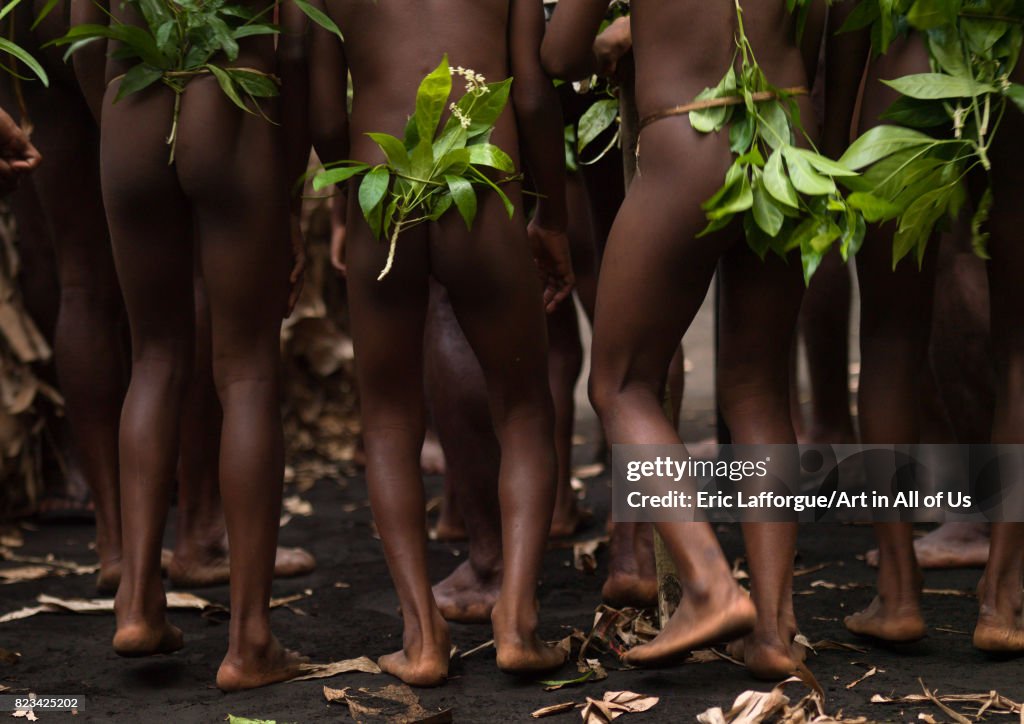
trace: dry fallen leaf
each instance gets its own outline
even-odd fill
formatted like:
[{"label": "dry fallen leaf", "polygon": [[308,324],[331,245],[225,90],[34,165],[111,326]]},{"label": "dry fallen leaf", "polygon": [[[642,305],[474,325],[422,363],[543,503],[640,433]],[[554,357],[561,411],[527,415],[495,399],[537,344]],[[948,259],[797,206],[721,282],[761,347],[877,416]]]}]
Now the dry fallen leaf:
[{"label": "dry fallen leaf", "polygon": [[429,712],[423,708],[418,699],[409,687],[403,684],[392,684],[376,690],[360,689],[353,691],[351,689],[333,690],[338,698],[331,701],[342,701],[348,705],[351,716],[357,721],[382,721],[397,724],[439,724],[452,721],[452,709],[435,712]]},{"label": "dry fallen leaf", "polygon": [[344,689],[335,689],[325,686],[323,688],[323,693],[327,702],[338,702],[344,700],[349,687],[345,687]]},{"label": "dry fallen leaf", "polygon": [[60,575],[59,571],[49,567],[35,565],[37,566],[22,566],[14,568],[0,570],[0,579],[7,584],[18,583],[26,581],[36,580],[52,576]]},{"label": "dry fallen leaf", "polygon": [[578,466],[573,469],[572,474],[577,478],[583,480],[596,477],[603,473],[605,469],[605,465],[602,463],[593,463],[591,464]]},{"label": "dry fallen leaf", "polygon": [[14,718],[23,718],[29,721],[38,721],[38,717],[33,710],[29,709],[30,710],[17,710],[13,712],[11,716]]},{"label": "dry fallen leaf", "polygon": [[782,691],[786,685],[803,681],[800,677],[794,676],[781,682],[768,692],[748,690],[737,696],[729,710],[725,711],[719,707],[710,708],[697,716],[697,721],[703,724],[762,724],[782,714],[785,722],[805,722],[810,708],[817,716],[824,716],[820,695],[813,693],[803,698],[791,711],[787,711],[787,705],[790,700]]},{"label": "dry fallen leaf", "polygon": [[5,664],[12,665],[16,664],[20,661],[21,655],[19,652],[10,651],[0,647],[0,663]]},{"label": "dry fallen leaf", "polygon": [[313,505],[308,501],[304,500],[296,494],[283,499],[282,506],[287,513],[293,516],[307,517],[313,515]]},{"label": "dry fallen leaf", "polygon": [[885,669],[880,669],[872,665],[863,675],[845,686],[846,690],[851,690],[865,680],[881,672],[884,673]]},{"label": "dry fallen leaf", "polygon": [[870,702],[878,704],[909,704],[914,705],[931,702],[942,708],[951,704],[964,704],[971,705],[978,710],[967,713],[976,718],[986,713],[1010,715],[1017,714],[1024,722],[1024,709],[1021,704],[993,690],[984,693],[966,694],[938,695],[935,691],[928,691],[922,681],[921,685],[926,694],[912,694],[901,697],[889,697],[879,694],[872,695]]},{"label": "dry fallen leaf", "polygon": [[810,574],[821,570],[833,564],[826,562],[812,566],[803,568],[798,568],[794,569],[793,576],[798,577]]},{"label": "dry fallen leaf", "polygon": [[303,664],[299,668],[306,673],[290,681],[300,681],[323,678],[329,678],[343,673],[358,672],[373,674],[380,674],[381,670],[377,664],[367,657],[363,656],[356,658],[325,664]]},{"label": "dry fallen leaf", "polygon": [[536,710],[531,713],[531,718],[541,718],[561,713],[572,709],[578,705],[574,702],[570,701],[548,706]]},{"label": "dry fallen leaf", "polygon": [[584,724],[606,724],[626,713],[635,713],[647,711],[656,705],[659,701],[659,697],[652,697],[628,691],[606,691],[600,701],[587,697],[586,703],[581,713]]},{"label": "dry fallen leaf", "polygon": [[[26,607],[0,616],[0,623],[23,619],[42,613],[71,613],[80,614],[113,613],[113,599],[65,599],[41,594],[36,598],[40,606]],[[170,592],[166,594],[167,608],[177,610],[220,611],[227,611],[224,607],[190,593],[180,592]]]},{"label": "dry fallen leaf", "polygon": [[952,596],[974,598],[977,596],[977,592],[969,589],[942,589],[924,588],[921,594],[928,595]]}]

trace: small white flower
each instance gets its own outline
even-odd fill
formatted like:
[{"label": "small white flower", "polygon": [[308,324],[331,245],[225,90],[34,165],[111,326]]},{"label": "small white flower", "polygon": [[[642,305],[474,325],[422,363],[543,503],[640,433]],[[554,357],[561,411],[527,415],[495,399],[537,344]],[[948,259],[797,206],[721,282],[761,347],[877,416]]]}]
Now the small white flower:
[{"label": "small white flower", "polygon": [[467,129],[471,126],[471,118],[462,111],[455,103],[451,103],[449,107],[452,114],[459,122],[463,129]]}]

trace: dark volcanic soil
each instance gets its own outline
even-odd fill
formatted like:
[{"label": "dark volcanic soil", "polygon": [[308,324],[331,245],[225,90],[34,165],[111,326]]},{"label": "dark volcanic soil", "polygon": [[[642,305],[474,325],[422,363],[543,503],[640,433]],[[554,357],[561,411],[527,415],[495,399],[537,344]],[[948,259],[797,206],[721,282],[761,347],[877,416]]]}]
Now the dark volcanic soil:
[{"label": "dark volcanic soil", "polygon": [[[44,615],[0,625],[0,647],[23,654],[18,665],[0,664],[0,682],[14,693],[83,694],[89,703],[76,720],[140,722],[217,722],[232,714],[281,722],[352,720],[345,706],[324,702],[322,685],[378,688],[394,681],[385,676],[350,674],[331,679],[280,685],[248,693],[224,695],[212,686],[216,669],[226,647],[227,627],[192,612],[173,612],[170,619],[185,631],[187,648],[176,655],[140,661],[119,659],[111,650],[112,616]],[[796,604],[800,625],[810,641],[827,639],[864,645],[866,653],[827,649],[809,657],[808,664],[826,690],[828,712],[885,721],[914,721],[922,710],[945,722],[950,718],[933,706],[901,707],[869,703],[872,693],[900,696],[920,692],[918,677],[942,694],[997,691],[1017,701],[1024,699],[1023,660],[995,661],[972,649],[969,637],[977,607],[970,596],[949,594],[971,590],[979,571],[929,572],[925,586],[947,592],[925,595],[924,606],[931,629],[925,641],[896,651],[856,640],[842,628],[840,617],[867,604],[873,592],[867,587],[844,591],[810,584],[817,582],[871,584],[873,572],[855,558],[872,543],[869,527],[809,525],[801,531],[799,567],[828,566],[796,579]],[[285,609],[274,610],[273,623],[282,641],[321,662],[365,655],[375,657],[400,647],[401,629],[393,593],[378,541],[372,537],[364,480],[355,478],[340,482],[323,480],[304,496],[315,506],[311,518],[295,517],[281,532],[282,544],[309,547],[320,562],[315,575],[275,584],[276,596],[311,590],[313,595],[295,604],[305,615]],[[629,715],[620,722],[689,721],[709,706],[728,706],[745,689],[769,690],[770,685],[752,680],[743,669],[727,662],[688,665],[659,671],[611,671],[608,680],[550,693],[535,682],[512,679],[495,669],[492,649],[454,663],[451,681],[442,688],[417,691],[426,709],[452,707],[455,721],[526,721],[538,707],[624,689],[661,697],[650,713]],[[549,550],[540,591],[544,635],[553,641],[575,627],[589,631],[606,561],[601,552],[597,575],[586,575],[573,568],[571,548]],[[59,525],[28,532],[20,553],[90,561],[85,547],[93,532],[88,525]],[[80,576],[0,586],[0,613],[30,605],[40,592],[68,598],[92,596],[92,577]],[[465,556],[465,546],[432,543],[430,561],[432,577],[439,580]],[[488,627],[454,625],[453,640],[463,652],[491,638]],[[595,508],[595,520],[604,520],[607,496],[605,478],[589,481],[589,504]],[[731,558],[741,554],[739,531],[726,527],[720,536]],[[226,586],[196,592],[212,601],[227,604]],[[845,688],[871,666],[885,669],[852,689]],[[69,720],[71,715],[43,712],[40,721]],[[594,525],[579,535],[581,539],[599,536],[602,527]],[[579,713],[567,713],[550,721],[579,721]],[[359,504],[355,512],[343,512],[345,503]],[[439,489],[439,479],[430,480],[431,490]],[[567,665],[564,679],[575,675]]]}]

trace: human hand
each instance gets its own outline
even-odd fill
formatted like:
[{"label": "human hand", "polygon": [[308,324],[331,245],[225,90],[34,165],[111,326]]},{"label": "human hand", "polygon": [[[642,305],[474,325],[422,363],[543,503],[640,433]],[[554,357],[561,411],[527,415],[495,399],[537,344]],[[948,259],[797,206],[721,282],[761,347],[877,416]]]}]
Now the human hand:
[{"label": "human hand", "polygon": [[626,17],[615,19],[595,40],[593,50],[597,64],[597,74],[606,77],[615,77],[619,61],[632,49],[630,18]]},{"label": "human hand", "polygon": [[564,231],[548,229],[540,225],[536,220],[532,220],[528,227],[528,234],[536,263],[544,288],[544,302],[546,311],[550,313],[570,295],[575,282],[571,259],[568,237]]}]

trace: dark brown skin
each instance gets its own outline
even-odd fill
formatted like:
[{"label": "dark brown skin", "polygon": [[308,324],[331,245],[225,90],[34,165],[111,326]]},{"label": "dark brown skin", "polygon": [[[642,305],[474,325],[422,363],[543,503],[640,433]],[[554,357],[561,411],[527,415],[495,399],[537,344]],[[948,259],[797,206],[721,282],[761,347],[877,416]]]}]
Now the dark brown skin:
[{"label": "dark brown skin", "polygon": [[[870,226],[857,262],[861,299],[861,368],[858,403],[861,442],[868,444],[915,443],[921,441],[921,368],[926,364],[932,305],[937,242],[933,239],[921,269],[911,257],[903,260],[896,269],[892,268],[892,225]],[[911,523],[876,523],[880,554],[877,598],[863,611],[847,617],[844,623],[852,632],[893,642],[911,642],[924,636],[926,629],[920,610],[921,574],[914,555]],[[898,95],[879,81],[929,69],[923,45],[913,38],[895,42],[886,55],[870,61],[862,103],[859,128],[862,132],[880,123],[879,117]],[[847,45],[844,64],[837,69],[828,97],[852,109],[868,49],[865,40],[843,39]],[[850,130],[844,128],[842,113],[828,116],[825,134],[831,153],[841,152]]]},{"label": "dark brown skin", "polygon": [[[722,338],[718,381],[721,406],[736,442],[795,442],[789,411],[788,341],[792,337],[802,291],[798,265],[770,258],[763,264],[750,254],[734,228],[701,240],[693,238],[706,224],[699,204],[715,192],[731,159],[724,133],[705,137],[693,131],[685,117],[673,117],[650,125],[641,133],[639,170],[613,228],[599,285],[590,393],[610,443],[680,443],[677,433],[662,412],[660,393],[663,376],[677,344],[696,312],[719,261],[723,277]],[[757,612],[736,586],[710,526],[699,524],[658,524],[683,580],[683,604],[658,639],[627,654],[629,663],[650,664],[679,657],[697,645],[747,635],[742,651],[751,672],[767,678],[783,676],[795,669],[799,655],[792,650],[795,627],[790,593],[795,524],[745,524]],[[632,4],[632,33],[636,72],[636,99],[640,117],[691,100],[705,87],[716,84],[733,58],[734,12],[731,3],[658,2],[638,0]],[[777,85],[806,85],[807,76],[783,2],[745,2],[748,33],[763,68]],[[551,23],[543,52],[550,71],[561,72],[591,68],[586,53],[606,6],[597,0],[562,1]],[[814,118],[808,103],[804,102],[803,118]],[[758,301],[770,296],[775,302],[770,307]]]},{"label": "dark brown skin", "polygon": [[[550,392],[547,383],[544,302],[550,307],[568,295],[572,279],[566,237],[561,119],[552,86],[540,66],[539,49],[544,20],[539,0],[485,3],[466,1],[351,0],[331,3],[327,8],[346,36],[345,46],[318,28],[313,30],[311,75],[314,139],[321,159],[351,158],[378,163],[383,154],[363,133],[375,130],[401,136],[419,82],[447,51],[451,64],[469,67],[491,80],[514,76],[512,107],[499,121],[491,140],[518,159],[519,151],[541,197],[528,233],[523,224],[521,190],[510,186],[510,196],[519,211],[510,223],[495,195],[483,193],[472,232],[454,214],[402,234],[393,270],[383,281],[376,281],[388,250],[372,236],[350,193],[345,254],[372,507],[406,623],[402,651],[381,658],[381,667],[412,685],[442,684],[448,670],[448,634],[428,582],[419,456],[424,434],[423,335],[430,276],[446,287],[455,315],[484,371],[495,431],[503,453],[499,480],[504,578],[492,615],[499,668],[514,673],[556,668],[565,657],[537,639],[536,584],[554,502],[556,465]],[[344,115],[346,63],[356,90],[351,122]],[[530,242],[546,284],[542,291],[530,250]]]},{"label": "dark brown skin", "polygon": [[[101,140],[103,195],[132,334],[132,375],[121,418],[120,437],[121,486],[125,545],[121,583],[115,603],[118,624],[113,648],[124,656],[166,653],[182,647],[181,633],[167,622],[159,567],[161,534],[166,520],[169,487],[177,460],[180,421],[195,356],[194,258],[203,270],[210,305],[214,386],[224,412],[220,452],[220,483],[229,540],[235,552],[232,569],[229,650],[217,674],[218,687],[228,691],[265,685],[293,677],[302,658],[283,649],[270,632],[268,607],[274,564],[283,471],[283,448],[279,404],[279,326],[287,304],[292,235],[289,218],[290,186],[303,162],[284,139],[303,139],[305,124],[279,115],[278,107],[289,107],[288,82],[279,101],[267,102],[263,111],[286,122],[283,128],[234,109],[209,76],[192,80],[183,94],[175,165],[168,166],[165,140],[174,99],[171,91],[158,85],[113,103],[125,65],[112,59],[106,63]],[[285,79],[296,72],[300,51],[286,34],[277,53],[268,38],[244,40],[238,64],[275,72]],[[111,9],[124,22],[140,23],[132,11],[115,4]],[[281,16],[286,29],[296,25],[287,5]]]},{"label": "dark brown skin", "polygon": [[[921,438],[919,370],[926,360],[937,242],[933,239],[921,272],[909,259],[891,271],[891,231],[874,228],[857,258],[862,298],[862,364],[859,401],[863,442],[916,442]],[[1024,399],[1019,373],[1024,347],[1019,322],[1022,302],[1019,279],[1024,270],[1024,257],[1015,243],[1021,221],[1013,203],[996,204],[989,222],[992,263],[988,265],[993,356],[996,364],[996,407],[992,428],[993,443],[1019,442]],[[852,632],[896,642],[913,641],[927,630],[920,611],[921,574],[915,555],[910,523],[877,524],[879,543],[878,596],[866,610],[845,619]],[[988,564],[978,587],[980,610],[973,641],[979,649],[1000,654],[1024,653],[1021,588],[1024,565],[1024,525],[1017,523],[993,524]],[[928,59],[921,40],[913,36],[896,44],[869,67],[860,128],[870,128],[896,95],[877,80],[928,70]],[[1020,184],[1024,149],[1019,140],[1024,121],[1015,109],[1010,110],[1001,126],[992,174],[994,187],[1008,189]],[[853,93],[851,76],[844,87]]]},{"label": "dark brown skin", "polygon": [[[68,5],[60,3],[35,31],[29,30],[34,16],[42,7],[42,2],[21,7],[14,14],[19,41],[44,65],[51,80],[49,89],[36,82],[21,82],[21,91],[34,128],[33,138],[48,160],[32,178],[32,191],[37,200],[44,232],[35,242],[52,245],[59,282],[59,308],[54,331],[54,358],[78,459],[96,509],[96,550],[101,564],[97,585],[102,592],[113,592],[120,574],[121,545],[117,457],[117,429],[126,375],[123,362],[123,307],[111,253],[100,193],[98,128],[80,91],[72,68],[61,60],[61,49],[40,47],[46,41],[63,35],[68,29]],[[14,208],[21,222],[31,215],[31,209],[17,203]]]},{"label": "dark brown skin", "polygon": [[[47,90],[37,83],[21,84],[35,139],[54,160],[35,177],[28,192],[39,199],[35,204],[22,203],[20,191],[14,208],[21,228],[29,228],[36,204],[41,223],[38,244],[52,246],[59,276],[59,304],[54,333],[55,357],[76,451],[96,507],[97,547],[101,567],[97,582],[98,593],[114,594],[120,578],[121,540],[117,441],[119,418],[127,380],[123,350],[124,307],[116,275],[100,190],[97,121],[102,103],[105,52],[101,44],[93,44],[74,56],[74,67],[63,62],[61,49],[41,45],[66,33],[70,22],[103,21],[82,13],[96,11],[95,6],[59,4],[34,32],[29,28],[42,3],[23,7],[15,14],[19,39],[47,68],[52,86]],[[179,476],[179,533],[170,572],[173,584],[181,586],[227,582],[228,578],[224,524],[217,482],[217,448],[204,458],[207,468],[196,471],[183,460]],[[199,414],[187,420],[183,428],[191,437],[183,443],[183,458],[191,461],[203,456],[201,448],[193,454],[190,443],[212,434],[219,439],[219,408],[210,376],[209,341],[199,340],[207,369],[190,392],[190,401],[201,394]],[[311,568],[312,560],[307,553],[281,549],[275,575],[288,575]],[[209,334],[209,323],[198,327]],[[75,174],[65,172],[73,165]]]}]

